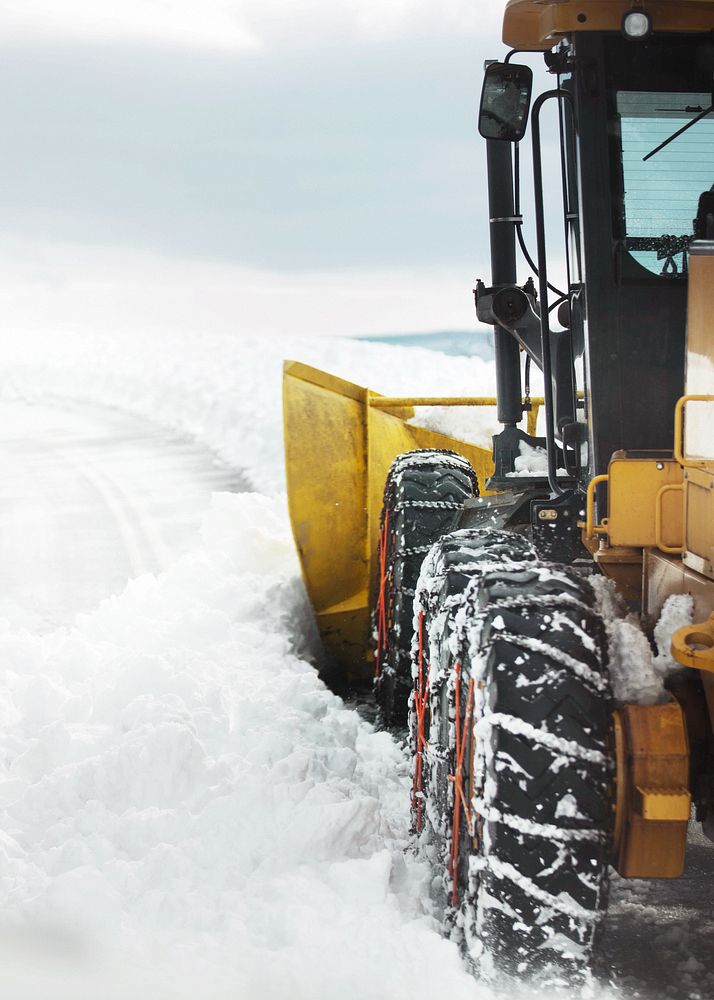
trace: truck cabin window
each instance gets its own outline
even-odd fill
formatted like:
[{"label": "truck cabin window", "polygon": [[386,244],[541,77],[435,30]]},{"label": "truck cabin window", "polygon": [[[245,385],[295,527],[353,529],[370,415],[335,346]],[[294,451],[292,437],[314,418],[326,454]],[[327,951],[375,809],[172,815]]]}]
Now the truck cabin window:
[{"label": "truck cabin window", "polygon": [[693,237],[693,226],[700,195],[714,186],[714,111],[707,113],[712,106],[712,92],[667,92],[620,90],[616,93],[616,115],[619,128],[622,194],[619,223],[621,246],[646,272],[672,280],[686,276],[688,247]]}]

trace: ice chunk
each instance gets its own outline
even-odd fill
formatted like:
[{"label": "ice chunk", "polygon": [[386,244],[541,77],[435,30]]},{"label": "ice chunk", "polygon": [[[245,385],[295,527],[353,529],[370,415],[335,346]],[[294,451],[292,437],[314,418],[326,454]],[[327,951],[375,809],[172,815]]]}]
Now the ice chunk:
[{"label": "ice chunk", "polygon": [[655,669],[662,675],[666,677],[670,672],[682,669],[680,664],[675,661],[670,652],[672,634],[679,628],[692,623],[693,619],[693,598],[688,594],[677,595],[673,594],[668,597],[664,604],[658,621],[654,630],[654,637],[657,650],[657,654],[654,659]]},{"label": "ice chunk", "polygon": [[654,704],[664,700],[666,696],[661,676],[655,671],[651,647],[647,638],[637,623],[627,620],[612,620],[608,627],[610,662],[610,671],[616,700],[623,703],[632,702],[644,705]]}]

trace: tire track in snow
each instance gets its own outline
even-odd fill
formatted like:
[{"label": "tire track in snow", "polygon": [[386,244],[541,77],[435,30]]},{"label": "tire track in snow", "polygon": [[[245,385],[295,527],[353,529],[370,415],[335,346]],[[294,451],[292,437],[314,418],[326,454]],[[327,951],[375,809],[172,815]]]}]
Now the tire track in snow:
[{"label": "tire track in snow", "polygon": [[214,490],[241,491],[248,485],[240,474],[218,464],[206,448],[168,432],[145,419],[95,404],[55,401],[32,404],[15,400],[0,400],[0,577],[0,618],[43,631],[71,622],[77,612],[89,612],[103,599],[121,591],[131,577],[161,571],[195,544],[201,517]]}]

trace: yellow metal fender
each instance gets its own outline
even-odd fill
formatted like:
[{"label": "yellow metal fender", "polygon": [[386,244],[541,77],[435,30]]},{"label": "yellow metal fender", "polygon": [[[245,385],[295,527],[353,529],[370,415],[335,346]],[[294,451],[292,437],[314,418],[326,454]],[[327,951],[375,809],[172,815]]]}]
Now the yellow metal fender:
[{"label": "yellow metal fender", "polygon": [[614,712],[614,737],[616,764],[616,795],[612,861],[618,873],[629,878],[678,878],[683,872],[691,799],[689,785],[690,758],[686,721],[682,706],[671,696],[667,702],[653,705],[623,704]]},{"label": "yellow metal fender", "polygon": [[493,398],[386,398],[365,388],[295,361],[285,361],[283,382],[284,428],[288,501],[292,528],[308,593],[315,611],[318,627],[328,651],[351,679],[371,674],[370,614],[376,591],[376,553],[384,485],[391,462],[401,453],[420,448],[447,448],[466,456],[475,469],[482,491],[493,470],[491,451],[408,423],[418,405],[496,405]]}]

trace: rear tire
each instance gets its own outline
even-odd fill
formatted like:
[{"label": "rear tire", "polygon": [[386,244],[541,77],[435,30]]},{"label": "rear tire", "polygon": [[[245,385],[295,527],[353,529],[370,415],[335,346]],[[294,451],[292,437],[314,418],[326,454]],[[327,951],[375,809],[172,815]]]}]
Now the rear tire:
[{"label": "rear tire", "polygon": [[415,725],[422,737],[416,740],[414,814],[421,845],[441,873],[441,896],[447,926],[479,973],[487,978],[505,974],[572,981],[591,965],[606,904],[607,874],[612,806],[611,691],[606,665],[606,638],[591,586],[568,569],[541,563],[527,540],[506,531],[465,529],[442,538],[424,562],[414,609],[422,626],[421,663],[418,638],[414,644],[414,675],[423,679],[415,699]]},{"label": "rear tire", "polygon": [[423,449],[401,454],[391,465],[385,485],[378,558],[381,571],[377,604],[373,618],[375,646],[375,685],[381,725],[402,727],[406,722],[409,697],[412,689],[411,668],[411,650],[413,630],[413,604],[416,585],[424,556],[438,538],[455,527],[467,499],[478,496],[478,480],[468,460],[453,452],[434,449]]}]

